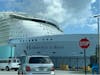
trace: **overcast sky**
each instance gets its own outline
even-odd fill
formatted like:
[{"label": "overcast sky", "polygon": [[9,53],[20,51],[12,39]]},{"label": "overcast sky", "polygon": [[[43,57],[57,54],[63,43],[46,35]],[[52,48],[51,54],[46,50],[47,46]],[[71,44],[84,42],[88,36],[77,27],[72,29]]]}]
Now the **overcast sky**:
[{"label": "overcast sky", "polygon": [[0,0],[0,11],[9,11],[20,12],[24,12],[30,14],[34,16],[35,15],[43,16],[44,17],[49,18],[57,22],[59,26],[63,29],[64,33],[69,34],[78,34],[76,33],[80,34],[86,33],[90,34],[91,33],[97,33],[97,27],[96,18],[93,18],[94,15],[100,14],[100,0]]}]

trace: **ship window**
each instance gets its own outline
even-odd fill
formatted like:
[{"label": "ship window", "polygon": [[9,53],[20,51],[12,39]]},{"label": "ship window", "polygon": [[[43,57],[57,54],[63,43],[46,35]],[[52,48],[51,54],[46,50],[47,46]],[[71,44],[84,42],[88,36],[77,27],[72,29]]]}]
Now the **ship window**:
[{"label": "ship window", "polygon": [[54,40],[52,38],[49,40]]},{"label": "ship window", "polygon": [[32,41],[34,41],[33,38]]},{"label": "ship window", "polygon": [[46,40],[48,40],[47,38]]},{"label": "ship window", "polygon": [[37,53],[40,54],[39,50]]},{"label": "ship window", "polygon": [[30,40],[29,41],[30,43]]},{"label": "ship window", "polygon": [[37,41],[37,39],[34,40]]}]

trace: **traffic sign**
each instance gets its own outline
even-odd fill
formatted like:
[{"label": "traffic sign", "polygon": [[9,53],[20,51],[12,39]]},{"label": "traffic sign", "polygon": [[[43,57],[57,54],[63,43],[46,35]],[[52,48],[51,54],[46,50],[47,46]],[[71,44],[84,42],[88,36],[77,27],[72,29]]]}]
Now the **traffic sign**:
[{"label": "traffic sign", "polygon": [[84,38],[79,41],[79,45],[84,51],[84,61],[85,71],[85,75],[86,75],[87,71],[86,73],[86,48],[88,48],[90,44],[90,41],[86,38]]},{"label": "traffic sign", "polygon": [[86,38],[84,38],[79,41],[79,46],[84,49],[88,48],[90,45],[90,41]]}]

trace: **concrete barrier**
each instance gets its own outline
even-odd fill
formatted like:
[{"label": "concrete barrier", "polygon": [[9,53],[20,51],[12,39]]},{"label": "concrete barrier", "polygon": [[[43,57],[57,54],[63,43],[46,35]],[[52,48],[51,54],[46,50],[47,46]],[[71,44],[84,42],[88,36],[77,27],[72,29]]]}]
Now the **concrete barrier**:
[{"label": "concrete barrier", "polygon": [[69,66],[64,64],[61,64],[60,67],[61,70],[69,70]]},{"label": "concrete barrier", "polygon": [[[93,69],[89,66],[87,66],[86,68],[86,72],[87,71],[91,72],[92,70]],[[85,70],[85,67],[83,67],[83,70]]]}]

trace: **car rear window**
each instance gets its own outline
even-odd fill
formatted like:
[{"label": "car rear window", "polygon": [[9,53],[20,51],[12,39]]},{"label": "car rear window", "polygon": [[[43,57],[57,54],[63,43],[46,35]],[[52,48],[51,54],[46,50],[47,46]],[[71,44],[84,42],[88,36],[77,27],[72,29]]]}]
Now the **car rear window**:
[{"label": "car rear window", "polygon": [[16,59],[14,59],[13,62],[16,63]]},{"label": "car rear window", "polygon": [[17,60],[17,63],[21,62],[19,61],[21,60]]},{"label": "car rear window", "polygon": [[51,63],[51,61],[49,57],[32,57],[29,59],[29,63]]}]

